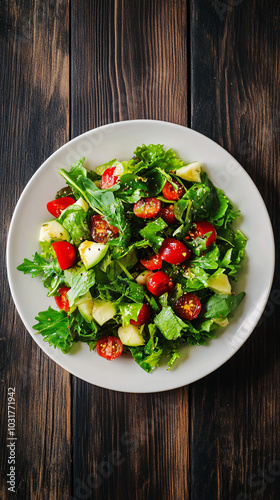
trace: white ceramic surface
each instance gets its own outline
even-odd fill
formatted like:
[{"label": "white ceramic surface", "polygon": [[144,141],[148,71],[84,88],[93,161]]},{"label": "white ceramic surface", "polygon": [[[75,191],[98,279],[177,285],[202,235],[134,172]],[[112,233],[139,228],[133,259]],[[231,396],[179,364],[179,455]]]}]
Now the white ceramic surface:
[{"label": "white ceramic surface", "polygon": [[[258,322],[268,299],[274,272],[274,242],[271,224],[265,205],[254,183],[246,172],[229,153],[208,138],[190,129],[167,122],[148,120],[135,120],[111,124],[90,131],[74,139],[55,152],[38,170],[31,179],[20,197],[13,216],[9,231],[7,249],[7,263],[9,284],[15,304],[24,324],[38,345],[57,363],[74,375],[88,382],[105,388],[127,392],[155,392],[173,389],[193,382],[207,375],[223,364],[239,349],[249,336]],[[217,338],[208,342],[207,346],[187,347],[182,349],[181,356],[170,372],[162,365],[149,375],[139,367],[130,356],[123,356],[109,363],[94,352],[90,352],[86,344],[78,343],[67,356],[44,342],[42,336],[34,334],[32,327],[35,323],[34,317],[50,305],[54,306],[54,298],[46,298],[46,290],[42,285],[40,278],[33,278],[16,270],[17,266],[23,262],[24,257],[29,258],[39,249],[38,234],[41,223],[50,218],[46,209],[46,204],[65,183],[61,176],[57,173],[60,168],[67,169],[82,156],[86,157],[86,167],[91,169],[113,158],[124,160],[131,158],[136,147],[142,144],[162,144],[167,148],[172,147],[186,163],[199,160],[216,186],[220,187],[231,200],[242,212],[238,225],[248,238],[246,257],[238,282],[233,288],[237,292],[245,289],[247,296],[236,311],[228,327],[220,331]],[[26,363],[33,363],[27,352]]]}]

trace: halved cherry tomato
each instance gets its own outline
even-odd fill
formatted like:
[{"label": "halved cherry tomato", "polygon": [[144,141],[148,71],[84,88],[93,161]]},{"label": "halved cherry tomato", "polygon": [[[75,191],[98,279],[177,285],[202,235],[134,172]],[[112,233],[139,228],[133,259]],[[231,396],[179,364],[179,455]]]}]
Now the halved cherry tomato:
[{"label": "halved cherry tomato", "polygon": [[141,259],[140,261],[143,266],[147,269],[151,270],[152,271],[159,269],[161,269],[162,265],[162,258],[157,254],[150,256],[145,259]]},{"label": "halved cherry tomato", "polygon": [[75,199],[71,197],[66,196],[66,197],[59,198],[51,201],[47,204],[47,210],[56,218],[60,216],[61,212],[69,206],[75,203]]},{"label": "halved cherry tomato", "polygon": [[188,233],[192,240],[198,237],[202,237],[206,234],[210,232],[212,233],[208,236],[206,243],[206,247],[210,246],[210,245],[216,241],[216,237],[217,237],[216,231],[213,225],[207,221],[200,221],[194,223],[194,228],[196,228]]},{"label": "halved cherry tomato", "polygon": [[118,236],[119,232],[118,228],[112,225],[110,225],[99,215],[94,215],[91,217],[90,224],[90,230],[93,240],[98,243],[106,244],[110,238],[114,238]]},{"label": "halved cherry tomato", "polygon": [[143,218],[151,218],[155,217],[159,213],[161,206],[161,202],[157,198],[151,197],[153,198],[142,198],[134,204],[133,210],[135,215],[138,217]]},{"label": "halved cherry tomato", "polygon": [[107,168],[103,173],[101,179],[101,189],[107,189],[111,187],[119,181],[120,176],[123,172],[123,167],[121,164],[113,166]]},{"label": "halved cherry tomato", "polygon": [[185,293],[176,301],[175,306],[175,311],[178,316],[184,319],[192,320],[196,318],[199,314],[201,310],[201,303],[199,299],[195,294],[191,293]]},{"label": "halved cherry tomato", "polygon": [[51,244],[54,250],[61,270],[64,270],[70,268],[74,263],[76,259],[76,251],[74,246],[70,243],[66,241],[58,241]]},{"label": "halved cherry tomato", "polygon": [[160,248],[159,253],[160,257],[167,262],[171,264],[177,265],[181,263],[190,258],[191,254],[190,250],[181,242],[173,238],[166,238],[163,242]]},{"label": "halved cherry tomato", "polygon": [[162,271],[158,271],[152,275],[147,283],[147,287],[150,292],[157,297],[167,292],[173,291],[174,287],[173,282],[169,276],[165,273]]},{"label": "halved cherry tomato", "polygon": [[55,301],[59,309],[64,309],[67,313],[69,310],[69,302],[67,297],[67,293],[70,289],[71,288],[64,286],[66,287],[63,287],[58,290],[59,296],[55,296]]},{"label": "halved cherry tomato", "polygon": [[168,205],[161,209],[158,215],[160,217],[169,225],[170,225],[174,224],[177,220],[177,219],[174,214],[174,206],[172,205]]},{"label": "halved cherry tomato", "polygon": [[123,345],[121,341],[118,337],[112,336],[105,336],[98,340],[97,343],[96,348],[98,355],[106,359],[107,360],[112,360],[118,357],[122,354],[123,349]]},{"label": "halved cherry tomato", "polygon": [[174,187],[171,183],[167,181],[162,190],[162,193],[164,197],[168,200],[178,200],[183,196],[185,192],[185,188],[184,187],[181,183],[176,180],[173,180],[173,182],[177,187],[178,188],[174,188]]},{"label": "halved cherry tomato", "polygon": [[140,310],[137,317],[137,320],[133,320],[133,319],[130,320],[130,324],[138,326],[140,326],[146,323],[149,319],[151,315],[151,311],[149,306],[147,304],[143,304],[143,305]]}]

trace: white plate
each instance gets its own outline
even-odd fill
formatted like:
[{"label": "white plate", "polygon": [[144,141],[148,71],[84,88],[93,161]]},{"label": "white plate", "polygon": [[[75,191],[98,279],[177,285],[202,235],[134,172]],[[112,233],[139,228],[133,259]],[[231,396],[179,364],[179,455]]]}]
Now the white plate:
[{"label": "white plate", "polygon": [[[245,171],[230,154],[208,138],[190,129],[167,122],[148,120],[136,120],[115,123],[92,130],[74,139],[55,152],[37,171],[26,186],[15,209],[10,228],[7,247],[7,262],[9,282],[14,301],[24,324],[38,345],[57,363],[71,373],[88,382],[105,388],[127,392],[153,392],[173,389],[193,382],[207,375],[223,364],[239,349],[249,336],[258,322],[268,299],[274,272],[274,242],[271,224],[265,205],[254,183]],[[186,347],[182,349],[181,356],[172,370],[168,371],[165,366],[160,366],[151,375],[144,372],[130,356],[122,356],[112,362],[107,361],[90,351],[86,344],[78,343],[67,356],[44,342],[42,336],[34,334],[32,327],[35,323],[34,317],[50,305],[54,306],[54,298],[46,298],[46,290],[42,285],[40,278],[32,278],[16,270],[17,266],[23,262],[24,257],[29,258],[39,249],[38,236],[40,224],[49,218],[46,208],[46,203],[53,198],[57,190],[65,185],[64,180],[57,172],[61,168],[67,169],[82,156],[86,156],[86,166],[91,169],[113,158],[124,160],[131,158],[136,147],[143,144],[162,144],[167,148],[172,147],[186,163],[199,160],[215,185],[221,188],[242,213],[238,225],[248,238],[247,255],[235,291],[245,290],[247,294],[245,299],[237,309],[228,327],[221,332],[216,339],[209,341],[206,346]],[[31,362],[26,351],[26,363]]]}]

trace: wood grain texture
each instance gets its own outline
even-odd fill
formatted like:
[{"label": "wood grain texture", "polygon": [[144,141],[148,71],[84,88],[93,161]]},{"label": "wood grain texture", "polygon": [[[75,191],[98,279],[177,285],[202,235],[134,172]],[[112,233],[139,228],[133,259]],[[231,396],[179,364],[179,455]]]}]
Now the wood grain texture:
[{"label": "wood grain texture", "polygon": [[[254,180],[266,202],[276,233],[277,262],[279,263],[279,79],[279,3],[259,0],[255,2],[191,2],[192,93],[191,126],[215,140],[236,157]],[[279,267],[277,267],[271,296],[263,319],[250,338],[235,357],[213,374],[191,386],[191,455],[192,499],[209,498],[209,490],[212,498],[242,500],[259,498],[267,500],[279,498],[280,472],[279,394],[280,390],[279,377],[280,362],[279,349]]]},{"label": "wood grain texture", "polygon": [[[143,118],[163,119],[185,124],[187,119],[187,11],[185,2],[131,2],[127,1],[86,1],[81,4],[73,4],[71,13],[72,39],[71,49],[72,59],[72,135],[75,136],[93,127],[119,120]],[[187,388],[157,395],[140,395],[116,393],[89,385],[77,379],[73,379],[73,498],[102,498],[110,500],[149,499],[190,498],[189,485],[189,413]]]},{"label": "wood grain texture", "polygon": [[[0,141],[1,147],[1,250],[4,257],[7,232],[11,216],[22,189],[44,160],[68,139],[69,119],[69,101],[68,6],[66,1],[47,2],[35,0],[22,2],[6,1],[1,10],[1,59],[3,73],[1,95],[1,114],[2,132]],[[71,470],[70,444],[71,440],[70,401],[71,397],[69,375],[59,367],[44,354],[26,331],[15,309],[9,292],[2,258],[1,271],[1,424],[1,474],[0,495],[2,499],[10,498],[46,500],[60,498],[62,491],[69,492],[69,477]],[[16,387],[16,494],[9,493],[7,484],[8,454],[7,387]]]}]

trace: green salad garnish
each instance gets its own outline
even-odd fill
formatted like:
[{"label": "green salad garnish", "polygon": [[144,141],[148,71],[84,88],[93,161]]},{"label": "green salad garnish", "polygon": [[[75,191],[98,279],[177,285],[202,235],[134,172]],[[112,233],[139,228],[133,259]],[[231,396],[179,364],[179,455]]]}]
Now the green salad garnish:
[{"label": "green salad garnish", "polygon": [[245,292],[234,294],[232,287],[245,254],[246,238],[239,229],[233,231],[232,224],[239,215],[221,189],[215,187],[198,161],[186,165],[172,149],[165,151],[163,145],[150,145],[136,148],[133,158],[128,161],[112,160],[89,172],[84,166],[84,157],[71,166],[70,172],[63,169],[59,171],[67,184],[46,207],[54,218],[42,223],[39,237],[41,249],[33,255],[32,260],[26,259],[17,269],[34,277],[40,275],[49,297],[54,297],[54,306],[38,314],[34,328],[51,345],[68,354],[74,342],[85,342],[102,357],[110,361],[129,351],[141,368],[150,373],[158,364],[160,359],[167,356],[168,370],[179,357],[181,345],[205,344],[209,338],[214,338],[216,329],[227,325],[233,311],[244,298]]}]

